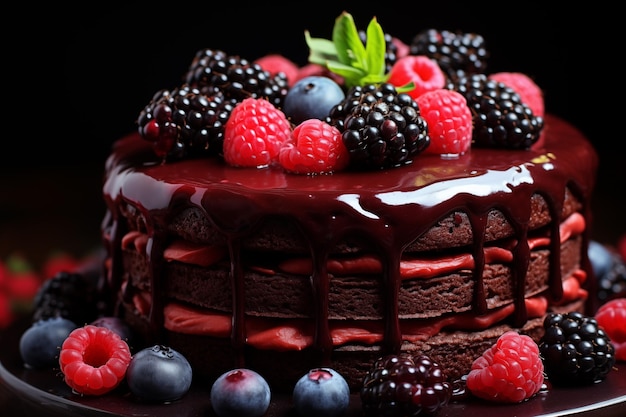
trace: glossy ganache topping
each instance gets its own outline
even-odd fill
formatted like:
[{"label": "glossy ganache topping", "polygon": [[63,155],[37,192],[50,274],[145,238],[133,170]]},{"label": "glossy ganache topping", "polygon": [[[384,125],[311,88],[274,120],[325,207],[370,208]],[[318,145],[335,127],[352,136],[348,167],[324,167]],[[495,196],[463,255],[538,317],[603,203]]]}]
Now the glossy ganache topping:
[{"label": "glossy ganache topping", "polygon": [[[516,286],[516,322],[525,322],[524,280],[530,257],[528,237],[532,195],[540,194],[550,207],[550,236],[558,236],[566,189],[576,195],[589,225],[589,200],[595,181],[597,155],[586,139],[570,124],[544,112],[542,92],[529,76],[519,73],[485,73],[487,53],[480,35],[426,30],[417,34],[409,46],[385,33],[374,18],[365,32],[358,32],[351,15],[344,12],[336,20],[331,41],[304,34],[310,50],[309,64],[295,71],[270,70],[270,60],[254,62],[213,49],[200,50],[194,58],[181,87],[159,91],[138,116],[139,131],[116,142],[106,165],[104,196],[109,210],[103,224],[112,255],[113,287],[118,286],[119,249],[124,230],[120,206],[131,205],[145,217],[154,292],[158,290],[167,221],[184,208],[197,207],[227,240],[231,257],[231,280],[236,300],[244,296],[240,243],[268,216],[294,220],[308,241],[313,268],[310,281],[316,295],[316,346],[324,351],[331,351],[327,303],[330,275],[325,267],[330,249],[350,234],[372,242],[384,264],[383,280],[394,290],[386,292],[386,345],[396,349],[402,341],[397,311],[400,274],[398,266],[404,249],[444,217],[456,212],[467,213],[472,230],[475,281],[481,282],[484,263],[484,239],[489,211],[500,210],[515,230],[512,268]],[[555,296],[560,296],[559,239],[550,239],[551,287]],[[232,341],[240,347],[245,341],[243,300],[234,301]],[[160,297],[153,297],[152,322],[162,326]],[[310,98],[324,96],[325,88],[332,89],[336,104]],[[484,311],[484,294],[476,294],[476,311]],[[327,116],[319,117],[318,102],[329,108]],[[288,108],[298,108],[296,126]],[[289,88],[304,79],[305,87]],[[449,53],[450,44],[464,46]],[[308,79],[312,74],[329,80]],[[307,118],[306,110],[318,116]],[[336,94],[338,85],[345,95]]]}]

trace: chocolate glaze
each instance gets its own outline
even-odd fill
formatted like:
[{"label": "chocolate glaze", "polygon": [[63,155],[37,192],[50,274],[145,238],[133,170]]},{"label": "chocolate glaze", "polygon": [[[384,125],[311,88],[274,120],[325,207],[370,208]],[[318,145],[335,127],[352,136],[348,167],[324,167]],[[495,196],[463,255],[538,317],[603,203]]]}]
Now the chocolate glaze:
[{"label": "chocolate glaze", "polygon": [[[531,196],[537,192],[544,197],[551,209],[550,236],[558,236],[565,190],[569,188],[582,203],[587,226],[581,252],[582,268],[591,275],[587,253],[591,216],[589,204],[596,177],[598,158],[590,143],[572,125],[548,114],[541,149],[519,150],[472,149],[458,158],[448,159],[433,155],[418,155],[410,165],[382,171],[366,172],[340,172],[330,175],[307,176],[288,174],[277,168],[251,169],[230,167],[218,158],[162,163],[152,152],[151,145],[137,134],[131,134],[117,141],[107,162],[103,191],[108,210],[102,224],[104,242],[109,252],[111,265],[101,287],[110,294],[116,294],[121,286],[121,258],[120,241],[126,230],[120,211],[121,201],[126,202],[142,211],[149,224],[144,225],[149,237],[147,249],[152,275],[152,304],[149,318],[156,333],[163,327],[163,306],[160,291],[166,224],[178,211],[190,206],[199,206],[216,228],[228,237],[233,295],[232,344],[240,354],[239,363],[244,366],[245,322],[245,292],[240,254],[240,241],[251,234],[264,217],[270,215],[294,219],[307,238],[314,267],[311,280],[315,303],[315,347],[326,362],[333,348],[328,325],[328,302],[329,280],[326,265],[330,249],[346,235],[356,235],[373,244],[381,259],[385,261],[383,279],[387,282],[385,322],[385,349],[397,352],[402,342],[397,302],[401,279],[399,268],[402,251],[443,217],[455,211],[468,213],[473,231],[474,278],[479,284],[483,275],[484,232],[488,212],[493,209],[499,209],[513,226],[516,240],[512,270],[516,294],[514,325],[521,326],[527,319],[524,300],[525,276],[529,261],[528,229]],[[550,294],[557,301],[562,295],[559,239],[550,239]],[[486,312],[486,302],[482,285],[476,285],[473,307],[476,313]]]}]

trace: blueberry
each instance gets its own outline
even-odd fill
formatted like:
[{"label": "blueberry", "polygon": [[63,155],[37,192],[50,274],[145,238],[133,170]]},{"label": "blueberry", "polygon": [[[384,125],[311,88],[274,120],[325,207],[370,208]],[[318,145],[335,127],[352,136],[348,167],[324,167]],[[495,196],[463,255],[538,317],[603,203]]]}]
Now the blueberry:
[{"label": "blueberry", "polygon": [[192,368],[187,359],[177,351],[166,346],[159,345],[142,349],[133,356],[127,369],[126,376],[128,387],[135,396],[145,401],[166,403],[179,399],[187,393],[191,385],[192,379]]},{"label": "blueberry", "polygon": [[293,391],[293,404],[299,415],[303,417],[324,416],[332,417],[342,415],[348,407],[350,398],[350,389],[344,377],[336,371],[330,368],[316,368],[311,370],[297,381]]},{"label": "blueberry", "polygon": [[294,84],[285,97],[284,102],[283,111],[293,124],[297,125],[306,120],[314,118],[324,120],[329,114],[333,106],[337,104],[345,98],[345,94],[341,87],[333,79],[323,76],[309,76],[303,78]]},{"label": "blueberry", "polygon": [[598,278],[603,276],[610,270],[613,265],[614,259],[611,253],[607,247],[603,245],[596,241],[590,241],[588,248],[588,255],[594,274]]},{"label": "blueberry", "polygon": [[49,318],[36,321],[21,335],[19,346],[20,353],[25,365],[30,368],[59,368],[58,357],[60,352],[60,348],[66,338],[77,326],[73,321],[59,316]]},{"label": "blueberry", "polygon": [[263,415],[269,407],[271,396],[270,387],[264,378],[256,372],[252,370],[244,368],[238,368],[224,373],[216,379],[212,386],[210,394],[210,398],[213,409],[219,417],[259,417]]}]

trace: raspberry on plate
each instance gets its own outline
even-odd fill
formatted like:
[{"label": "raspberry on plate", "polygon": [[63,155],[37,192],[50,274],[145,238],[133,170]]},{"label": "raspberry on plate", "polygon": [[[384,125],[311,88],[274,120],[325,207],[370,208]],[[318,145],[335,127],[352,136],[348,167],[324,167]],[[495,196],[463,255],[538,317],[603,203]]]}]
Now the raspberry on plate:
[{"label": "raspberry on plate", "polygon": [[424,154],[459,155],[464,153],[471,147],[472,135],[472,115],[464,96],[457,91],[445,89],[438,89],[421,94],[416,100],[422,117],[426,120],[431,141],[429,146],[424,150]]},{"label": "raspberry on plate", "polygon": [[617,298],[611,300],[600,306],[595,315],[597,322],[604,330],[610,339],[615,349],[615,359],[619,361],[626,361],[626,298]]},{"label": "raspberry on plate", "polygon": [[349,159],[349,153],[342,140],[341,134],[337,128],[317,119],[309,119],[298,125],[294,130],[291,138],[284,143],[279,153],[279,164],[288,172],[299,174],[310,174],[329,173],[341,170],[347,166]]},{"label": "raspberry on plate", "polygon": [[485,351],[482,356],[476,359],[467,378],[467,388],[474,396],[491,401],[505,403],[519,403],[535,395],[542,387],[544,380],[544,369],[537,345],[533,339],[526,335],[519,334],[513,330],[503,334],[492,347]]},{"label": "raspberry on plate", "polygon": [[60,368],[64,376],[65,382],[77,393],[84,395],[102,395],[111,391],[119,385],[124,378],[131,359],[130,350],[126,342],[121,339],[119,335],[110,329],[93,325],[87,325],[74,329],[62,344],[59,359]]},{"label": "raspberry on plate", "polygon": [[250,97],[237,104],[233,110],[225,126],[223,149],[225,162],[233,166],[262,168],[275,164],[282,144],[291,136],[291,126],[284,113],[267,100],[259,98]]}]

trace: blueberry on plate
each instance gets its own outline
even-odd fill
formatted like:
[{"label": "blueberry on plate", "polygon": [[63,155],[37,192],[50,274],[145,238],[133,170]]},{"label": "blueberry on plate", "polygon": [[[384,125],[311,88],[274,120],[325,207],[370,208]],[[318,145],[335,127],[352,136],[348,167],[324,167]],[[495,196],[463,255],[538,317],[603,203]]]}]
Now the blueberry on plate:
[{"label": "blueberry on plate", "polygon": [[61,345],[66,338],[77,326],[74,322],[61,316],[57,316],[35,321],[21,336],[19,344],[19,351],[26,367],[37,369],[48,368],[58,368],[59,365],[58,360]]},{"label": "blueberry on plate", "polygon": [[161,345],[154,346],[142,349],[133,356],[126,372],[126,378],[129,389],[135,396],[145,401],[164,403],[176,400],[184,396],[189,390],[192,380],[192,368],[187,359],[177,351],[169,347]]},{"label": "blueberry on plate", "polygon": [[262,417],[269,407],[271,396],[270,388],[267,382],[261,375],[254,371],[246,368],[238,368],[226,372],[217,378],[211,387],[210,398],[213,409],[219,417]]},{"label": "blueberry on plate", "polygon": [[311,370],[300,378],[296,384],[293,391],[293,400],[294,406],[300,416],[307,417],[319,416],[334,417],[343,414],[349,405],[350,395],[350,389],[345,379],[336,371],[330,368],[316,368]]}]

